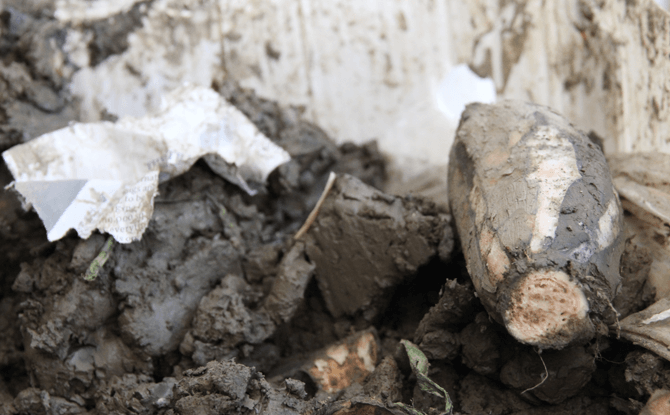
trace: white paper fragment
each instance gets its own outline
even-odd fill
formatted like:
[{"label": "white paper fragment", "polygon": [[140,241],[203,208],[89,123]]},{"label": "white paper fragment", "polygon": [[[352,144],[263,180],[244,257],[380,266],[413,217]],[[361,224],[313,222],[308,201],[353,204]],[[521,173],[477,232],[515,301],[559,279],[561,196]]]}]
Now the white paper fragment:
[{"label": "white paper fragment", "polygon": [[207,155],[208,160],[219,160],[219,165],[228,165],[227,176],[233,176],[237,184],[248,190],[247,181],[262,183],[273,169],[291,159],[289,154],[266,138],[243,114],[214,91],[204,87],[186,85],[167,95],[159,112],[141,118],[125,117],[115,123],[105,122],[84,124],[76,123],[66,128],[49,133],[4,152],[3,157],[15,180],[12,184],[35,209],[45,225],[49,241],[60,239],[70,229],[75,228],[81,238],[88,238],[95,229],[111,234],[120,243],[128,243],[140,239],[151,217],[158,183],[185,172],[200,158]]},{"label": "white paper fragment", "polygon": [[470,70],[467,65],[463,64],[457,66],[444,77],[438,88],[437,94],[438,106],[441,112],[449,118],[458,121],[467,104],[477,102],[491,104],[496,102],[496,88],[492,79],[488,78],[482,78]]}]

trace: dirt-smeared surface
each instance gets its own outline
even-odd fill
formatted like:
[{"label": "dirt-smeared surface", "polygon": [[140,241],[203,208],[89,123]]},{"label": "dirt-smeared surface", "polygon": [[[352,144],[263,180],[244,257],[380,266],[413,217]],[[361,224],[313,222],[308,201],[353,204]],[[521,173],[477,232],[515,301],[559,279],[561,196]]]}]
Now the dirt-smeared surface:
[{"label": "dirt-smeared surface", "polygon": [[[670,363],[652,352],[616,337],[616,323],[585,345],[541,352],[519,343],[488,315],[474,291],[458,242],[454,240],[449,212],[417,197],[384,194],[385,162],[374,144],[336,146],[320,128],[303,120],[299,109],[283,108],[229,82],[213,87],[248,116],[262,132],[289,152],[293,159],[273,172],[266,187],[253,197],[214,173],[203,161],[185,174],[161,185],[152,220],[141,242],[115,246],[109,260],[92,283],[81,277],[104,244],[107,236],[95,235],[84,241],[72,235],[50,244],[36,214],[24,211],[14,192],[0,190],[0,378],[0,414],[132,413],[153,414],[247,413],[269,414],[402,413],[394,403],[403,402],[427,413],[439,413],[445,402],[419,388],[398,340],[412,339],[430,360],[429,376],[449,393],[457,413],[531,414],[604,413],[637,414],[652,395],[663,405],[663,390],[670,390]],[[44,63],[58,55],[61,29],[43,12],[11,1],[2,14],[2,48],[7,57],[0,65],[0,146],[4,149],[74,120],[74,106],[63,87],[72,71],[65,61],[59,71]],[[638,223],[630,220],[621,269],[623,288],[613,302],[622,319],[654,303],[655,290],[646,283],[653,257],[643,239],[633,237]],[[321,194],[330,171],[337,173],[336,182],[305,236],[293,239]],[[125,47],[102,42],[110,28],[94,27],[97,60]],[[128,27],[138,24],[142,12],[141,3],[119,19]],[[3,164],[0,174],[3,187],[12,180]]]}]

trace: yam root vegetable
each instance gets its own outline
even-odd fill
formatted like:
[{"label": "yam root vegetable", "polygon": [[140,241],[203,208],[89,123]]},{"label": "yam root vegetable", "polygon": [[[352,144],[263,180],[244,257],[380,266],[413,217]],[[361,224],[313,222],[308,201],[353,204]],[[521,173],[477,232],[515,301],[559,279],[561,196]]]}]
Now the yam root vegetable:
[{"label": "yam root vegetable", "polygon": [[541,348],[559,349],[589,341],[598,332],[607,333],[606,324],[614,324],[616,316],[611,303],[621,284],[619,264],[624,245],[622,210],[602,150],[560,115],[546,107],[518,101],[504,101],[496,105],[470,104],[463,113],[451,152],[448,177],[448,196],[469,272],[478,295],[489,314],[521,342]]}]

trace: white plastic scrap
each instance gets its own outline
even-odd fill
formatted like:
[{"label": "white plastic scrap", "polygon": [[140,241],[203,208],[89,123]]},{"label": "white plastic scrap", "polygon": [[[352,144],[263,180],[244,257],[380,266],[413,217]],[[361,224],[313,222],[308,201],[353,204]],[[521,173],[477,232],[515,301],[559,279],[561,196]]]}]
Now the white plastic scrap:
[{"label": "white plastic scrap", "polygon": [[670,318],[670,309],[668,309],[660,313],[656,314],[651,317],[647,319],[642,321],[642,324],[647,324],[655,323],[661,321],[663,321],[669,318]]},{"label": "white plastic scrap", "polygon": [[457,123],[467,104],[477,102],[490,104],[496,102],[496,88],[492,79],[488,78],[482,78],[475,74],[466,64],[461,64],[452,69],[442,80],[439,85],[437,92],[437,97],[438,107],[445,116],[453,120]]},{"label": "white plastic scrap", "polygon": [[5,151],[3,157],[15,180],[11,185],[34,207],[44,223],[49,241],[60,239],[73,227],[81,238],[88,238],[95,229],[111,234],[120,243],[129,243],[140,239],[151,217],[158,183],[185,172],[203,155],[209,161],[218,156],[231,167],[224,176],[233,176],[236,183],[247,189],[246,181],[264,182],[271,171],[291,158],[289,154],[266,138],[242,113],[211,89],[197,86],[183,86],[165,98],[161,110],[154,114],[140,118],[125,117],[116,122],[76,123]]}]

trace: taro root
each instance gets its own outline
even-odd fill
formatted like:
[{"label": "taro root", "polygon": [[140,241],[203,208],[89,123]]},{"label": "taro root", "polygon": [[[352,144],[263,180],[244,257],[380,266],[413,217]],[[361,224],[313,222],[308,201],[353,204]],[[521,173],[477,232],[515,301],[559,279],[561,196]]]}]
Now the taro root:
[{"label": "taro root", "polygon": [[615,323],[616,316],[611,303],[621,284],[619,264],[624,245],[622,210],[602,150],[560,115],[545,107],[517,101],[505,101],[496,105],[472,104],[463,113],[451,152],[448,178],[449,200],[469,272],[478,295],[489,314],[521,342],[541,348],[560,348],[587,342],[598,333],[607,333],[606,324]]}]

